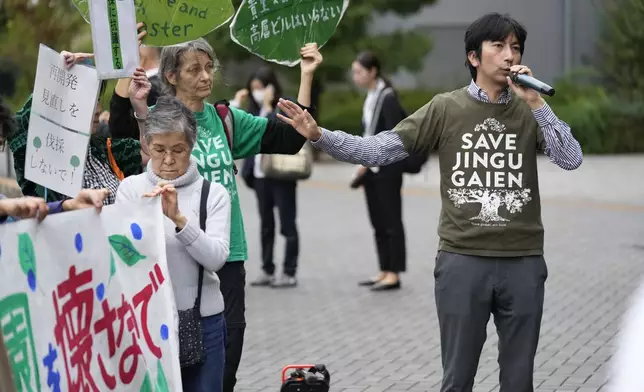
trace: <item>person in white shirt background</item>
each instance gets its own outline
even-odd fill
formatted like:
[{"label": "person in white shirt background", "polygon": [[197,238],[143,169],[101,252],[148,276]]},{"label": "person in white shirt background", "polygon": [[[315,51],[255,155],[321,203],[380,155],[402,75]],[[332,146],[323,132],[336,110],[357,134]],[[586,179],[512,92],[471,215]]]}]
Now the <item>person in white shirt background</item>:
[{"label": "person in white shirt background", "polygon": [[[251,282],[251,286],[265,286],[279,288],[295,287],[297,283],[296,275],[299,255],[299,235],[296,222],[297,202],[297,180],[267,178],[261,168],[262,154],[258,154],[245,160],[240,174],[248,187],[254,189],[256,193],[261,224],[261,247],[262,271],[257,279]],[[251,114],[269,118],[276,118],[278,98],[284,98],[281,86],[274,71],[268,66],[264,66],[257,69],[249,78],[245,89],[238,91],[230,106],[243,107]],[[285,240],[285,247],[282,275],[275,276],[274,252],[275,232],[275,220],[274,211],[277,207],[280,224],[280,231]]]}]

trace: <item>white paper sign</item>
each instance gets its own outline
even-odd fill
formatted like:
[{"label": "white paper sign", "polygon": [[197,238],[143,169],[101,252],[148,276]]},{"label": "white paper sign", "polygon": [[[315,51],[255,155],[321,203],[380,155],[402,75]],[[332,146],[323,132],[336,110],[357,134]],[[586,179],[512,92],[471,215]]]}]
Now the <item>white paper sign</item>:
[{"label": "white paper sign", "polygon": [[139,63],[139,48],[137,34],[134,0],[91,0],[89,4],[89,9],[96,66],[100,79],[110,79],[131,77]]},{"label": "white paper sign", "polygon": [[75,65],[69,70],[65,68],[63,56],[41,43],[39,53],[28,133],[25,164],[25,178],[50,189],[69,196],[74,197],[81,189],[88,144],[98,96],[99,81],[95,69],[84,65]]},{"label": "white paper sign", "polygon": [[178,343],[178,323],[170,278],[167,266],[160,200],[105,206],[100,216],[93,208],[49,216],[41,224],[30,219],[0,226],[0,262],[2,269],[0,276],[0,326],[12,368],[17,391],[146,391],[165,392],[182,390]]}]

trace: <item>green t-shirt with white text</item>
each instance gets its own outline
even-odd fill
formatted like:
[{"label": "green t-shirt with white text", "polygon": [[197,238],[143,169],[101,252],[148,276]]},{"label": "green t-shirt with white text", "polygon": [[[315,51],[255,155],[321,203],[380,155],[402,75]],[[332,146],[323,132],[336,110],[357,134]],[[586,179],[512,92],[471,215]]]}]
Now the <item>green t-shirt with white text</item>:
[{"label": "green t-shirt with white text", "polygon": [[207,180],[221,184],[228,190],[231,200],[231,214],[230,253],[228,261],[245,261],[248,256],[244,225],[239,200],[236,181],[233,166],[235,160],[258,154],[268,121],[266,118],[254,116],[236,108],[230,107],[234,120],[233,133],[234,137],[232,153],[228,145],[223,124],[218,115],[214,106],[206,103],[203,112],[194,112],[198,126],[197,141],[193,149],[192,154],[196,159],[200,174]]}]

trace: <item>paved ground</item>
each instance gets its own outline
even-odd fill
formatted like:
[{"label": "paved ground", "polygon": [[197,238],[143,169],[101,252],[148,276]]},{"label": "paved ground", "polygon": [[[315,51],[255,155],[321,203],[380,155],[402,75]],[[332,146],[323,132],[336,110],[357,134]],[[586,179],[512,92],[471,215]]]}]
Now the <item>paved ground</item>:
[{"label": "paved ground", "polygon": [[[249,324],[237,391],[279,391],[281,366],[292,363],[325,363],[332,373],[332,391],[438,391],[441,377],[439,337],[433,297],[433,266],[437,243],[436,228],[440,205],[437,190],[436,165],[431,161],[429,170],[406,182],[404,205],[409,254],[408,271],[403,277],[403,289],[393,293],[372,293],[357,286],[355,282],[376,272],[375,251],[361,191],[350,191],[346,185],[352,169],[347,165],[324,162],[316,167],[314,177],[300,185],[298,197],[302,246],[299,288],[282,291],[250,287],[247,291],[247,316]],[[615,346],[615,334],[628,297],[644,273],[644,156],[588,158],[577,172],[562,172],[546,161],[540,162],[544,222],[546,229],[546,256],[549,266],[545,311],[535,377],[536,391],[604,391],[607,363]],[[258,222],[254,195],[241,185],[240,190],[249,237],[250,257],[247,267],[249,280],[259,272]],[[490,322],[489,337],[482,353],[475,391],[498,391],[498,367],[496,361],[496,335]],[[281,240],[278,244],[278,255],[282,255]]]}]

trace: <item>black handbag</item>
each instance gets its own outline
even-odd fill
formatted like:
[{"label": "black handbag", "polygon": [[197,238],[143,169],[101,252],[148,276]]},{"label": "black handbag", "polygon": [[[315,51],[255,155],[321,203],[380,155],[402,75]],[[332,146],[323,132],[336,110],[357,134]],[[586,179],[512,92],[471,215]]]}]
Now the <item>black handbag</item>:
[{"label": "black handbag", "polygon": [[[203,338],[203,322],[200,311],[204,270],[203,266],[199,263],[198,291],[194,306],[192,309],[178,311],[179,321],[179,335],[180,366],[183,368],[195,366],[203,364],[205,360],[205,352]],[[204,232],[206,228],[207,208],[207,203],[210,187],[210,182],[205,179],[203,181],[200,203],[200,227]]]}]

